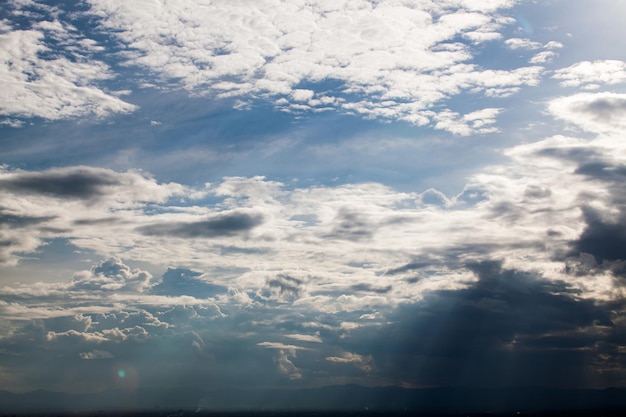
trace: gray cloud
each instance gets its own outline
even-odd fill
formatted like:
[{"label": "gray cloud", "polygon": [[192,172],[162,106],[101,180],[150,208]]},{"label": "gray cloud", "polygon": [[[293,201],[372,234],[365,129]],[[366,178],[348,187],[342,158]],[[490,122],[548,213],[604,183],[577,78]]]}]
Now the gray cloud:
[{"label": "gray cloud", "polygon": [[202,273],[184,268],[169,268],[162,276],[162,281],[157,285],[151,288],[151,292],[156,294],[173,295],[190,295],[199,298],[206,298],[227,292],[227,288],[199,279]]},{"label": "gray cloud", "polygon": [[107,170],[88,167],[73,167],[68,169],[61,169],[38,172],[15,172],[8,178],[0,179],[0,188],[16,193],[41,194],[58,198],[92,199],[107,193],[107,187],[116,186],[121,184],[120,178],[111,171]]},{"label": "gray cloud", "polygon": [[21,228],[42,223],[51,220],[55,218],[54,216],[36,216],[20,215],[5,213],[0,209],[0,225],[4,225],[13,228]]},{"label": "gray cloud", "polygon": [[616,116],[622,116],[626,109],[626,98],[622,97],[602,97],[583,104],[585,105],[581,105],[580,110],[586,112],[593,114],[598,120],[609,124],[614,118]]},{"label": "gray cloud", "polygon": [[372,292],[376,293],[381,294],[389,293],[392,289],[392,288],[391,284],[383,287],[379,287],[368,284],[362,283],[360,284],[356,284],[351,286],[350,288],[355,291],[360,292]]},{"label": "gray cloud", "polygon": [[231,236],[241,234],[251,230],[263,223],[264,219],[261,214],[252,214],[240,212],[221,214],[203,221],[185,222],[165,222],[139,227],[138,230],[145,235],[163,236],[167,236],[183,238],[209,238]]},{"label": "gray cloud", "polygon": [[371,238],[376,228],[374,224],[370,223],[366,216],[358,211],[357,209],[346,208],[344,207],[339,210],[333,222],[333,230],[325,236],[334,239],[338,239],[356,241]]},{"label": "gray cloud", "polygon": [[305,292],[305,282],[301,279],[285,274],[278,274],[276,277],[266,280],[266,288],[263,295],[272,299],[284,302],[289,302],[297,299]]},{"label": "gray cloud", "polygon": [[605,260],[611,261],[620,260],[626,260],[626,225],[624,216],[621,216],[619,220],[614,222],[603,220],[601,215],[595,210],[590,207],[583,207],[583,211],[586,227],[578,239],[572,243],[575,255],[581,252],[588,253],[595,257],[599,263]]},{"label": "gray cloud", "polygon": [[152,276],[150,273],[136,269],[132,270],[118,258],[112,258],[103,261],[89,270],[76,273],[68,289],[73,290],[77,290],[134,291],[143,291],[150,283]]},{"label": "gray cloud", "polygon": [[584,175],[588,177],[608,181],[623,181],[626,177],[626,165],[615,165],[605,162],[597,161],[595,162],[591,162],[585,163],[578,167],[575,172],[577,174]]},{"label": "gray cloud", "polygon": [[610,382],[611,377],[603,375],[607,352],[611,352],[611,359],[620,361],[617,348],[621,343],[614,335],[624,335],[626,328],[612,315],[616,305],[578,298],[579,291],[562,282],[549,281],[535,274],[504,269],[499,262],[482,262],[466,266],[477,275],[478,281],[465,289],[455,291],[443,290],[430,292],[421,303],[403,305],[388,316],[389,324],[376,329],[355,329],[345,343],[346,348],[361,354],[372,354],[377,363],[385,365],[380,371],[399,381],[416,384],[464,385],[469,384],[492,386],[527,384],[538,381],[555,386],[602,385]]}]

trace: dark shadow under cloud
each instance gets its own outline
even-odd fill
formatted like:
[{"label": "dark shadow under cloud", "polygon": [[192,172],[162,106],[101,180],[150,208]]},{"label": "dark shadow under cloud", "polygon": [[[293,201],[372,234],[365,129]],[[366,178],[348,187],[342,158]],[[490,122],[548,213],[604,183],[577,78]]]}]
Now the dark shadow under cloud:
[{"label": "dark shadow under cloud", "polygon": [[21,228],[42,223],[51,220],[55,218],[54,216],[26,216],[11,214],[2,213],[0,209],[0,225],[7,226],[11,228]]},{"label": "dark shadow under cloud", "polygon": [[593,255],[598,262],[607,261],[626,261],[626,219],[624,215],[620,216],[619,220],[615,222],[604,220],[598,212],[590,207],[583,207],[583,215],[587,226],[577,240],[571,243],[574,249],[571,255],[576,256],[580,253],[587,253]]},{"label": "dark shadow under cloud", "polygon": [[92,199],[106,194],[106,187],[121,185],[121,181],[113,172],[101,169],[81,167],[76,167],[71,169],[55,170],[40,172],[19,173],[7,179],[0,180],[0,188],[19,194],[40,194],[63,199]]},{"label": "dark shadow under cloud", "polygon": [[610,98],[604,97],[602,98],[598,98],[592,101],[581,104],[577,110],[589,114],[593,115],[596,120],[606,123],[611,123],[614,117],[623,115],[626,110],[626,100],[620,97],[612,97]]},{"label": "dark shadow under cloud", "polygon": [[[579,291],[562,282],[549,281],[532,273],[503,269],[501,263],[489,261],[466,265],[479,280],[468,288],[454,291],[442,290],[429,292],[420,303],[402,305],[387,317],[389,323],[378,330],[370,328],[357,329],[343,342],[346,349],[361,354],[372,354],[378,366],[378,373],[398,382],[420,385],[455,385],[498,386],[536,384],[559,387],[588,386],[605,386],[617,381],[613,377],[624,370],[626,363],[618,352],[626,331],[622,322],[615,320],[614,311],[624,309],[623,303],[605,302],[579,298]],[[612,362],[613,373],[606,371]]]},{"label": "dark shadow under cloud", "polygon": [[263,223],[264,220],[262,214],[234,213],[229,213],[220,215],[202,221],[188,222],[165,222],[139,227],[138,230],[145,235],[156,236],[168,236],[182,238],[207,238],[233,236],[249,231]]},{"label": "dark shadow under cloud", "polygon": [[358,241],[371,238],[377,226],[373,224],[363,214],[358,212],[358,210],[345,207],[339,210],[334,220],[334,226],[331,232],[323,237],[334,239],[354,241]]}]

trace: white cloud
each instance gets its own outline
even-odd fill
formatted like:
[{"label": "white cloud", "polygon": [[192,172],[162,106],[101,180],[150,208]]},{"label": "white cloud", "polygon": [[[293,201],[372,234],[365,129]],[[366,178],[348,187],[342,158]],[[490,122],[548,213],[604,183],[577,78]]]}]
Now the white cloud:
[{"label": "white cloud", "polygon": [[550,101],[548,105],[549,111],[556,117],[578,126],[585,130],[593,132],[623,132],[626,128],[626,95],[606,92],[604,93],[584,93],[558,98]]},{"label": "white cloud", "polygon": [[495,108],[485,108],[461,116],[457,113],[449,111],[441,112],[435,116],[436,123],[435,128],[449,131],[462,136],[467,136],[471,134],[479,134],[492,133],[499,130],[494,126],[496,121],[495,117],[500,113],[501,109]]},{"label": "white cloud", "polygon": [[83,271],[75,275],[69,290],[81,289],[95,291],[99,290],[114,291],[142,291],[150,285],[151,274],[138,269],[132,270],[118,258],[112,258],[102,262],[88,271]]},{"label": "white cloud", "polygon": [[564,46],[561,42],[555,41],[550,41],[544,45],[544,48],[551,50],[554,49],[560,49],[564,47]]},{"label": "white cloud", "polygon": [[558,54],[552,51],[544,51],[539,53],[538,53],[532,57],[529,61],[529,63],[534,64],[541,64],[553,62],[551,61],[558,56]]},{"label": "white cloud", "polygon": [[[532,68],[493,71],[475,66],[460,67],[472,59],[471,46],[456,41],[460,35],[471,43],[489,42],[501,37],[499,31],[512,21],[499,15],[499,10],[511,7],[515,1],[483,2],[434,2],[409,3],[354,1],[336,1],[330,10],[324,2],[300,2],[280,3],[270,0],[255,3],[255,7],[232,2],[224,3],[181,1],[157,7],[148,3],[90,0],[91,11],[102,18],[101,25],[128,46],[128,63],[146,67],[168,80],[177,79],[191,93],[241,98],[254,97],[271,98],[281,109],[289,111],[320,111],[335,109],[369,118],[398,119],[421,125],[428,124],[433,112],[426,111],[429,104],[440,102],[467,90],[494,96],[512,94],[523,85],[536,85],[542,72]],[[330,80],[340,81],[342,86],[328,89],[324,83]],[[312,87],[300,88],[305,82]]]},{"label": "white cloud", "polygon": [[560,85],[567,87],[580,87],[590,89],[598,88],[600,84],[605,84],[612,85],[626,82],[626,62],[615,60],[598,60],[596,61],[582,61],[568,67],[557,70],[552,77],[558,80],[561,80]]},{"label": "white cloud", "polygon": [[285,335],[285,337],[300,341],[317,343],[321,343],[324,342],[320,338],[319,336],[302,334],[291,334],[289,335]]},{"label": "white cloud", "polygon": [[8,119],[0,120],[0,125],[5,126],[7,126],[15,128],[23,127],[25,123],[22,121],[14,119]]},{"label": "white cloud", "polygon": [[291,350],[306,350],[307,348],[302,347],[294,345],[287,345],[282,343],[276,342],[261,342],[256,344],[259,346],[264,347],[270,349]]},{"label": "white cloud", "polygon": [[[114,74],[108,66],[102,62],[91,58],[90,54],[100,49],[94,41],[77,34],[76,28],[60,23],[54,16],[53,10],[37,3],[39,10],[51,15],[53,20],[43,20],[35,23],[28,29],[15,29],[8,20],[4,20],[0,29],[0,106],[0,114],[23,117],[37,117],[54,120],[71,117],[90,116],[102,117],[114,113],[121,113],[133,111],[135,106],[122,100],[98,86],[101,82],[113,78]],[[20,5],[14,2],[12,6],[19,9]]]},{"label": "white cloud", "polygon": [[505,41],[505,45],[511,49],[515,50],[516,49],[520,49],[533,50],[541,48],[542,44],[538,42],[531,40],[527,38],[510,38]]},{"label": "white cloud", "polygon": [[336,363],[351,364],[357,367],[366,373],[370,373],[373,369],[374,364],[371,355],[365,356],[350,352],[345,352],[340,356],[334,356],[326,357],[326,360],[330,362]]},{"label": "white cloud", "polygon": [[[110,170],[92,167],[78,166],[76,167],[56,168],[38,172],[10,170],[5,167],[0,168],[0,195],[4,203],[0,211],[0,218],[10,220],[4,227],[0,228],[0,238],[4,243],[0,251],[0,263],[15,264],[19,258],[16,254],[32,252],[36,247],[44,244],[44,239],[53,235],[69,237],[71,233],[65,234],[62,230],[69,232],[76,227],[98,233],[101,226],[108,225],[111,232],[127,228],[128,222],[132,222],[137,210],[149,204],[163,204],[173,197],[186,195],[188,189],[178,184],[159,184],[147,175],[137,172],[118,173]],[[124,237],[119,235],[120,242],[125,241]]]}]

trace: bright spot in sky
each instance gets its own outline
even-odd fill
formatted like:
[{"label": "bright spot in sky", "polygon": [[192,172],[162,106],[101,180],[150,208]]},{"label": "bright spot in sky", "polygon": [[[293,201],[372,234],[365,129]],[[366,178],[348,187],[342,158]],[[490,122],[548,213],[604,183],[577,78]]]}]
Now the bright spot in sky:
[{"label": "bright spot in sky", "polygon": [[126,373],[123,369],[119,369],[117,373],[119,378],[125,378],[126,374]]}]

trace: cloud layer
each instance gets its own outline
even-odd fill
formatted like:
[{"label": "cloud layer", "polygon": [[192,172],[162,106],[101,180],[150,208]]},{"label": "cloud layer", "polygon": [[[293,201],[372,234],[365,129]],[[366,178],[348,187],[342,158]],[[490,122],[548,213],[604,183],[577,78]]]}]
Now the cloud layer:
[{"label": "cloud layer", "polygon": [[557,6],[513,1],[218,1],[136,2],[89,0],[75,4],[12,0],[0,12],[0,132],[4,159],[0,164],[0,390],[100,391],[113,388],[128,393],[173,386],[190,393],[192,388],[316,387],[348,383],[372,386],[531,386],[594,388],[626,385],[624,286],[626,282],[626,173],[624,61],[601,52],[579,57],[575,34],[546,23]]},{"label": "cloud layer", "polygon": [[[6,64],[3,68],[5,83],[2,113],[9,116],[57,119],[89,115],[101,116],[136,110],[136,106],[122,100],[119,95],[129,92],[108,90],[103,86],[121,76],[103,57],[104,43],[115,48],[109,55],[119,65],[137,69],[134,84],[125,88],[183,88],[193,95],[236,99],[235,107],[244,108],[260,99],[267,100],[280,110],[296,113],[336,110],[361,117],[404,121],[419,125],[428,125],[462,135],[494,132],[494,117],[500,110],[494,107],[475,108],[462,115],[448,108],[448,100],[463,93],[497,97],[510,96],[524,86],[537,86],[545,69],[541,66],[555,53],[546,50],[531,61],[531,65],[504,69],[483,67],[472,62],[481,44],[503,40],[502,30],[515,23],[515,19],[502,14],[516,2],[507,0],[485,3],[427,1],[423,2],[299,2],[263,1],[251,6],[237,3],[185,1],[172,3],[118,2],[92,0],[74,10],[33,2],[11,2],[1,37]],[[541,47],[530,40],[513,38],[505,42],[511,48]],[[161,78],[153,83],[143,82],[142,70]],[[21,25],[16,24],[16,15],[25,18]],[[18,125],[18,120],[7,119],[6,124]]]},{"label": "cloud layer", "polygon": [[[507,164],[489,166],[470,178],[463,192],[450,197],[432,188],[421,193],[398,191],[378,183],[296,187],[258,177],[229,177],[201,189],[159,183],[146,175],[87,167],[73,167],[35,172],[5,170],[1,175],[3,262],[14,263],[52,238],[64,238],[76,247],[102,255],[123,254],[126,262],[139,261],[171,268],[160,278],[112,257],[64,282],[4,286],[1,307],[8,324],[3,329],[2,352],[15,355],[27,340],[39,340],[29,349],[41,359],[62,351],[77,370],[89,368],[85,363],[125,361],[139,348],[147,358],[134,360],[135,372],[148,380],[184,374],[196,382],[210,383],[205,375],[218,375],[229,383],[261,384],[254,375],[265,375],[276,381],[304,381],[308,384],[371,381],[412,386],[530,384],[538,380],[554,386],[604,386],[624,383],[624,318],[623,292],[626,260],[623,187],[625,147],[620,138],[625,128],[619,118],[620,95],[586,93],[554,99],[547,107],[554,115],[595,134],[587,138],[556,136],[506,149]],[[183,359],[176,368],[151,369],[147,361],[163,360],[156,340],[194,357],[207,358],[198,369]],[[38,383],[70,389],[51,367]],[[34,365],[16,359],[2,378],[14,384],[10,376],[19,367],[32,370]]]}]

